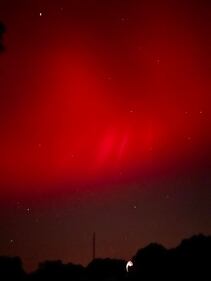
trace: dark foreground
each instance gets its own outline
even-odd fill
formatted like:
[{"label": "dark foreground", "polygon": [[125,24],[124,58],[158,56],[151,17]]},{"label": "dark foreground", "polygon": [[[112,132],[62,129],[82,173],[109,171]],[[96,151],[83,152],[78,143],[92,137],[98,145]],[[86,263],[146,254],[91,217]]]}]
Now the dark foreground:
[{"label": "dark foreground", "polygon": [[48,261],[41,263],[36,271],[29,274],[25,273],[23,269],[21,259],[17,257],[0,257],[0,280],[34,281],[43,280],[57,280],[61,281],[65,280],[82,281],[118,281],[123,280],[127,281],[134,280],[183,280],[187,281],[196,280],[211,280],[211,236],[198,235],[189,239],[183,240],[181,244],[176,248],[167,250],[162,246],[158,244],[151,244],[144,248],[139,250],[133,258],[132,257],[133,265],[127,274],[126,269],[126,261],[113,259],[94,259],[86,268],[80,265],[68,264],[64,264],[60,261]]}]

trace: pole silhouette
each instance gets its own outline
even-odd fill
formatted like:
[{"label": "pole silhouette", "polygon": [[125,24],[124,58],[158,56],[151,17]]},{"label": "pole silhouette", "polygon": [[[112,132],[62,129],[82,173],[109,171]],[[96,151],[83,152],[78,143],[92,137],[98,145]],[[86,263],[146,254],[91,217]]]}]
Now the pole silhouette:
[{"label": "pole silhouette", "polygon": [[93,236],[93,257],[92,255],[93,261],[95,259],[96,255],[96,234],[94,231]]}]

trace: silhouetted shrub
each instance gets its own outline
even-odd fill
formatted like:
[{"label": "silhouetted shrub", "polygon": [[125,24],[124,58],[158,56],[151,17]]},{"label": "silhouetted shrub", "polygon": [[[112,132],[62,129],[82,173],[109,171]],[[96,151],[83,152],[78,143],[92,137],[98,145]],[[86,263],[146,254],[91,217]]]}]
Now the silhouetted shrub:
[{"label": "silhouetted shrub", "polygon": [[126,274],[125,268],[126,262],[122,260],[112,259],[106,258],[108,259],[96,259],[91,262],[87,267],[86,269],[88,280],[93,280],[99,281],[103,280],[107,281],[118,280],[123,280]]},{"label": "silhouetted shrub", "polygon": [[0,279],[1,281],[12,280],[16,280],[21,281],[19,280],[24,280],[26,276],[24,271],[22,265],[21,259],[18,257],[2,257],[4,256],[0,257]]},{"label": "silhouetted shrub", "polygon": [[70,263],[66,264],[64,264],[59,260],[57,261],[48,261],[41,263],[40,264],[36,272],[32,273],[30,276],[30,280],[61,280],[61,281],[65,280],[69,280],[80,281],[84,280],[84,270],[83,266],[79,265],[75,265]]}]

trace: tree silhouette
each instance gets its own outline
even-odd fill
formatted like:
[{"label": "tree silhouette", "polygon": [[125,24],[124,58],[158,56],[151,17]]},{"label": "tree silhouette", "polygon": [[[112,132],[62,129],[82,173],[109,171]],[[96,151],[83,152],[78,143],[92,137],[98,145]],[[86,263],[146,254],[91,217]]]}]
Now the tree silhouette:
[{"label": "tree silhouette", "polygon": [[66,264],[62,263],[62,261],[58,260],[56,261],[46,261],[42,263],[40,263],[38,269],[34,272],[29,275],[29,280],[33,281],[46,280],[56,280],[60,281],[67,280],[81,281],[84,280],[84,270],[83,266],[79,265],[75,265],[70,263]]},{"label": "tree silhouette", "polygon": [[6,257],[2,256],[1,258],[0,256],[0,280],[8,281],[13,280],[21,281],[25,280],[26,276],[22,266],[22,262],[20,258],[18,257]]},{"label": "tree silhouette", "polygon": [[126,275],[126,271],[125,269],[126,263],[124,260],[112,259],[108,258],[104,259],[97,258],[99,259],[94,259],[87,267],[86,269],[87,275],[88,280],[97,281],[102,281],[100,280],[107,281],[111,281],[109,280],[116,281],[122,281]]},{"label": "tree silhouette", "polygon": [[183,240],[179,246],[174,249],[167,250],[163,246],[156,244],[151,244],[143,249],[139,250],[133,259],[134,264],[135,276],[136,280],[201,280],[211,280],[211,272],[210,268],[211,254],[211,236],[205,236],[201,234],[200,235],[194,236],[188,239]]},{"label": "tree silhouette", "polygon": [[0,280],[5,281],[9,280],[26,281],[42,281],[51,280],[65,281],[69,280],[76,281],[140,281],[138,280],[147,281],[159,281],[204,280],[202,281],[211,280],[211,236],[205,236],[200,234],[187,239],[183,240],[179,246],[173,249],[166,249],[161,245],[153,243],[142,249],[138,250],[136,254],[133,258],[133,266],[129,273],[126,272],[126,262],[123,260],[112,259],[108,258],[104,259],[95,259],[85,267],[79,265],[75,265],[71,263],[65,264],[60,261],[47,261],[40,263],[38,269],[34,272],[27,274],[24,272],[20,258],[0,257]]},{"label": "tree silhouette", "polygon": [[168,250],[166,250],[163,246],[156,243],[151,243],[151,244],[144,248],[139,250],[136,255],[133,259],[137,277],[139,278],[139,277],[144,280],[156,280],[160,276],[164,277],[164,273],[166,269],[166,265]]}]

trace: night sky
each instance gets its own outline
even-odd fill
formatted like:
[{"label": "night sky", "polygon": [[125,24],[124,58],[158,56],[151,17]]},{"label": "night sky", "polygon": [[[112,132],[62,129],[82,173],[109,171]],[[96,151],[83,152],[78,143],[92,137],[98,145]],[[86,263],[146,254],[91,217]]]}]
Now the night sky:
[{"label": "night sky", "polygon": [[163,244],[167,247],[174,247],[184,238],[198,233],[211,234],[211,92],[210,76],[211,72],[211,2],[206,0],[191,1],[133,0],[19,0],[0,0],[0,20],[7,26],[4,38],[5,51],[0,54],[0,255],[17,255],[21,257],[27,270],[33,270],[41,260],[58,259],[85,265],[92,260],[92,233],[96,232],[97,257],[111,257],[128,259],[135,254],[137,249],[155,241]]}]

